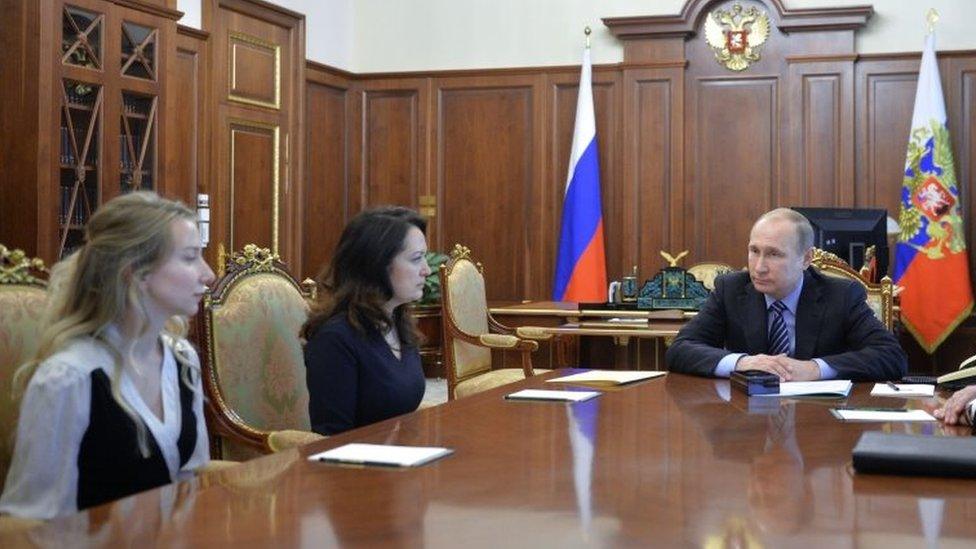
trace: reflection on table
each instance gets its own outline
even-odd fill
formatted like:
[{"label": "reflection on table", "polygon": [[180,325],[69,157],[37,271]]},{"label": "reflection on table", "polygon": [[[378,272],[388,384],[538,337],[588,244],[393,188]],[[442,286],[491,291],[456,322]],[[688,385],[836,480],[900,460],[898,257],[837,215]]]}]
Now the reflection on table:
[{"label": "reflection on table", "polygon": [[[729,387],[728,381],[674,375],[609,390],[595,400],[574,404],[505,401],[502,396],[517,389],[545,387],[544,378],[569,373],[562,370],[333,437],[300,449],[262,458],[185,483],[151,491],[51,523],[15,537],[0,538],[0,546],[112,544],[129,546],[145,540],[162,546],[211,544],[475,547],[488,546],[724,546],[728,544],[773,546],[958,545],[976,542],[976,481],[855,475],[850,466],[850,452],[862,431],[877,430],[951,436],[967,432],[943,429],[939,424],[841,423],[828,413],[833,405],[934,407],[937,401],[871,398],[869,385],[857,385],[846,401],[749,399]],[[404,470],[337,466],[307,462],[306,455],[354,441],[451,447],[454,455],[419,468]]]}]

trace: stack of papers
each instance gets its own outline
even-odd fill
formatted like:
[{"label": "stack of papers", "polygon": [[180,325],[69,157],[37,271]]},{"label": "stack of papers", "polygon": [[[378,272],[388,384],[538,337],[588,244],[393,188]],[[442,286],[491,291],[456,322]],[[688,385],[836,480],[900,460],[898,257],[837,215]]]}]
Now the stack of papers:
[{"label": "stack of papers", "polygon": [[453,450],[440,447],[422,447],[387,445],[359,443],[351,443],[337,448],[308,456],[308,460],[344,464],[398,467],[412,467],[421,465],[451,454]]},{"label": "stack of papers", "polygon": [[609,386],[626,384],[662,376],[666,375],[666,372],[660,371],[627,371],[605,370],[591,370],[586,372],[545,380],[548,382],[571,383],[578,383]]},{"label": "stack of papers", "polygon": [[594,398],[602,394],[596,391],[575,391],[553,390],[525,389],[505,396],[506,399],[513,400],[523,400],[573,402],[580,402]]},{"label": "stack of papers", "polygon": [[835,417],[844,421],[889,422],[922,421],[936,421],[936,419],[925,410],[917,409],[866,409],[832,409],[831,412]]},{"label": "stack of papers", "polygon": [[781,382],[779,388],[779,393],[759,395],[753,395],[753,397],[847,397],[853,385],[850,380],[828,380],[826,381],[790,382]]},{"label": "stack of papers", "polygon": [[934,396],[935,385],[929,384],[894,384],[894,387],[888,384],[882,383],[876,383],[871,392],[871,396],[917,397],[915,396],[930,397]]}]

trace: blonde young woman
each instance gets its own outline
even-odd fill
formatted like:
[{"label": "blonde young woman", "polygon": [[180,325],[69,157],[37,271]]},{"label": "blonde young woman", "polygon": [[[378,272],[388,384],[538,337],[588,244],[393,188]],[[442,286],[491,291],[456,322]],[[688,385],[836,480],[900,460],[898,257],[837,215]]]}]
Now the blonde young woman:
[{"label": "blonde young woman", "polygon": [[141,192],[118,197],[104,204],[88,221],[85,245],[54,268],[49,307],[50,322],[42,335],[38,354],[18,371],[14,382],[24,387],[14,456],[0,503],[0,512],[27,518],[51,518],[179,480],[210,460],[203,413],[199,360],[185,337],[187,316],[193,315],[214,274],[203,260],[194,214],[182,204]]}]

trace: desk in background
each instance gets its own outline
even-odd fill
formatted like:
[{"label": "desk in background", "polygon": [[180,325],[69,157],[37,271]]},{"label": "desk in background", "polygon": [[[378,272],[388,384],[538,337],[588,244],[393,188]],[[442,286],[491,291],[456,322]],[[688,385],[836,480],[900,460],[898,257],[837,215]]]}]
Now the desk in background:
[{"label": "desk in background", "polygon": [[[435,547],[722,546],[731,540],[747,546],[965,546],[976,541],[976,481],[855,475],[850,468],[850,452],[861,432],[871,430],[952,435],[937,424],[846,424],[832,418],[828,409],[839,401],[755,402],[730,389],[727,381],[672,375],[607,392],[597,399],[575,405],[505,401],[502,396],[517,389],[547,385],[541,379],[567,372],[553,373],[406,415],[186,482],[157,489],[64,518],[17,536],[0,537],[1,547],[110,545],[209,546],[424,546]],[[353,441],[452,447],[454,455],[419,468],[402,470],[332,466],[306,461],[305,456]],[[901,405],[905,401],[870,397],[868,384],[858,384],[847,404],[877,406]]]},{"label": "desk in background", "polygon": [[546,367],[567,367],[578,366],[587,367],[647,369],[666,370],[664,359],[668,339],[676,335],[687,320],[689,314],[668,320],[654,319],[642,324],[626,324],[610,322],[610,318],[642,319],[648,316],[648,311],[580,311],[576,302],[531,301],[513,304],[497,305],[490,308],[491,315],[504,325],[512,327],[527,326],[539,326],[556,335],[569,336],[559,353],[546,346],[539,355],[549,362]]}]

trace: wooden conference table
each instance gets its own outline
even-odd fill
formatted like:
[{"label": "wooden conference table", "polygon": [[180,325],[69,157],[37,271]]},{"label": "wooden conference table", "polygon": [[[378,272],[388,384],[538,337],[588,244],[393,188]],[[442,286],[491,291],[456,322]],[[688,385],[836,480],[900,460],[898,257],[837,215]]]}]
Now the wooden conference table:
[{"label": "wooden conference table", "polygon": [[[504,401],[503,395],[520,387],[541,387],[552,372],[517,384],[427,409],[182,483],[148,492],[55,521],[0,542],[6,548],[37,545],[286,546],[572,547],[579,546],[830,546],[963,546],[976,542],[976,481],[857,475],[850,467],[850,451],[861,432],[868,430],[954,435],[937,424],[845,424],[832,419],[827,409],[839,401],[750,400],[728,388],[728,382],[676,375],[613,390],[596,399],[576,405]],[[353,441],[448,446],[456,454],[416,469],[353,468],[307,462],[305,455]],[[847,404],[897,406],[904,400],[870,398],[868,385],[858,385]],[[915,400],[909,406],[928,406],[935,401]]]}]

